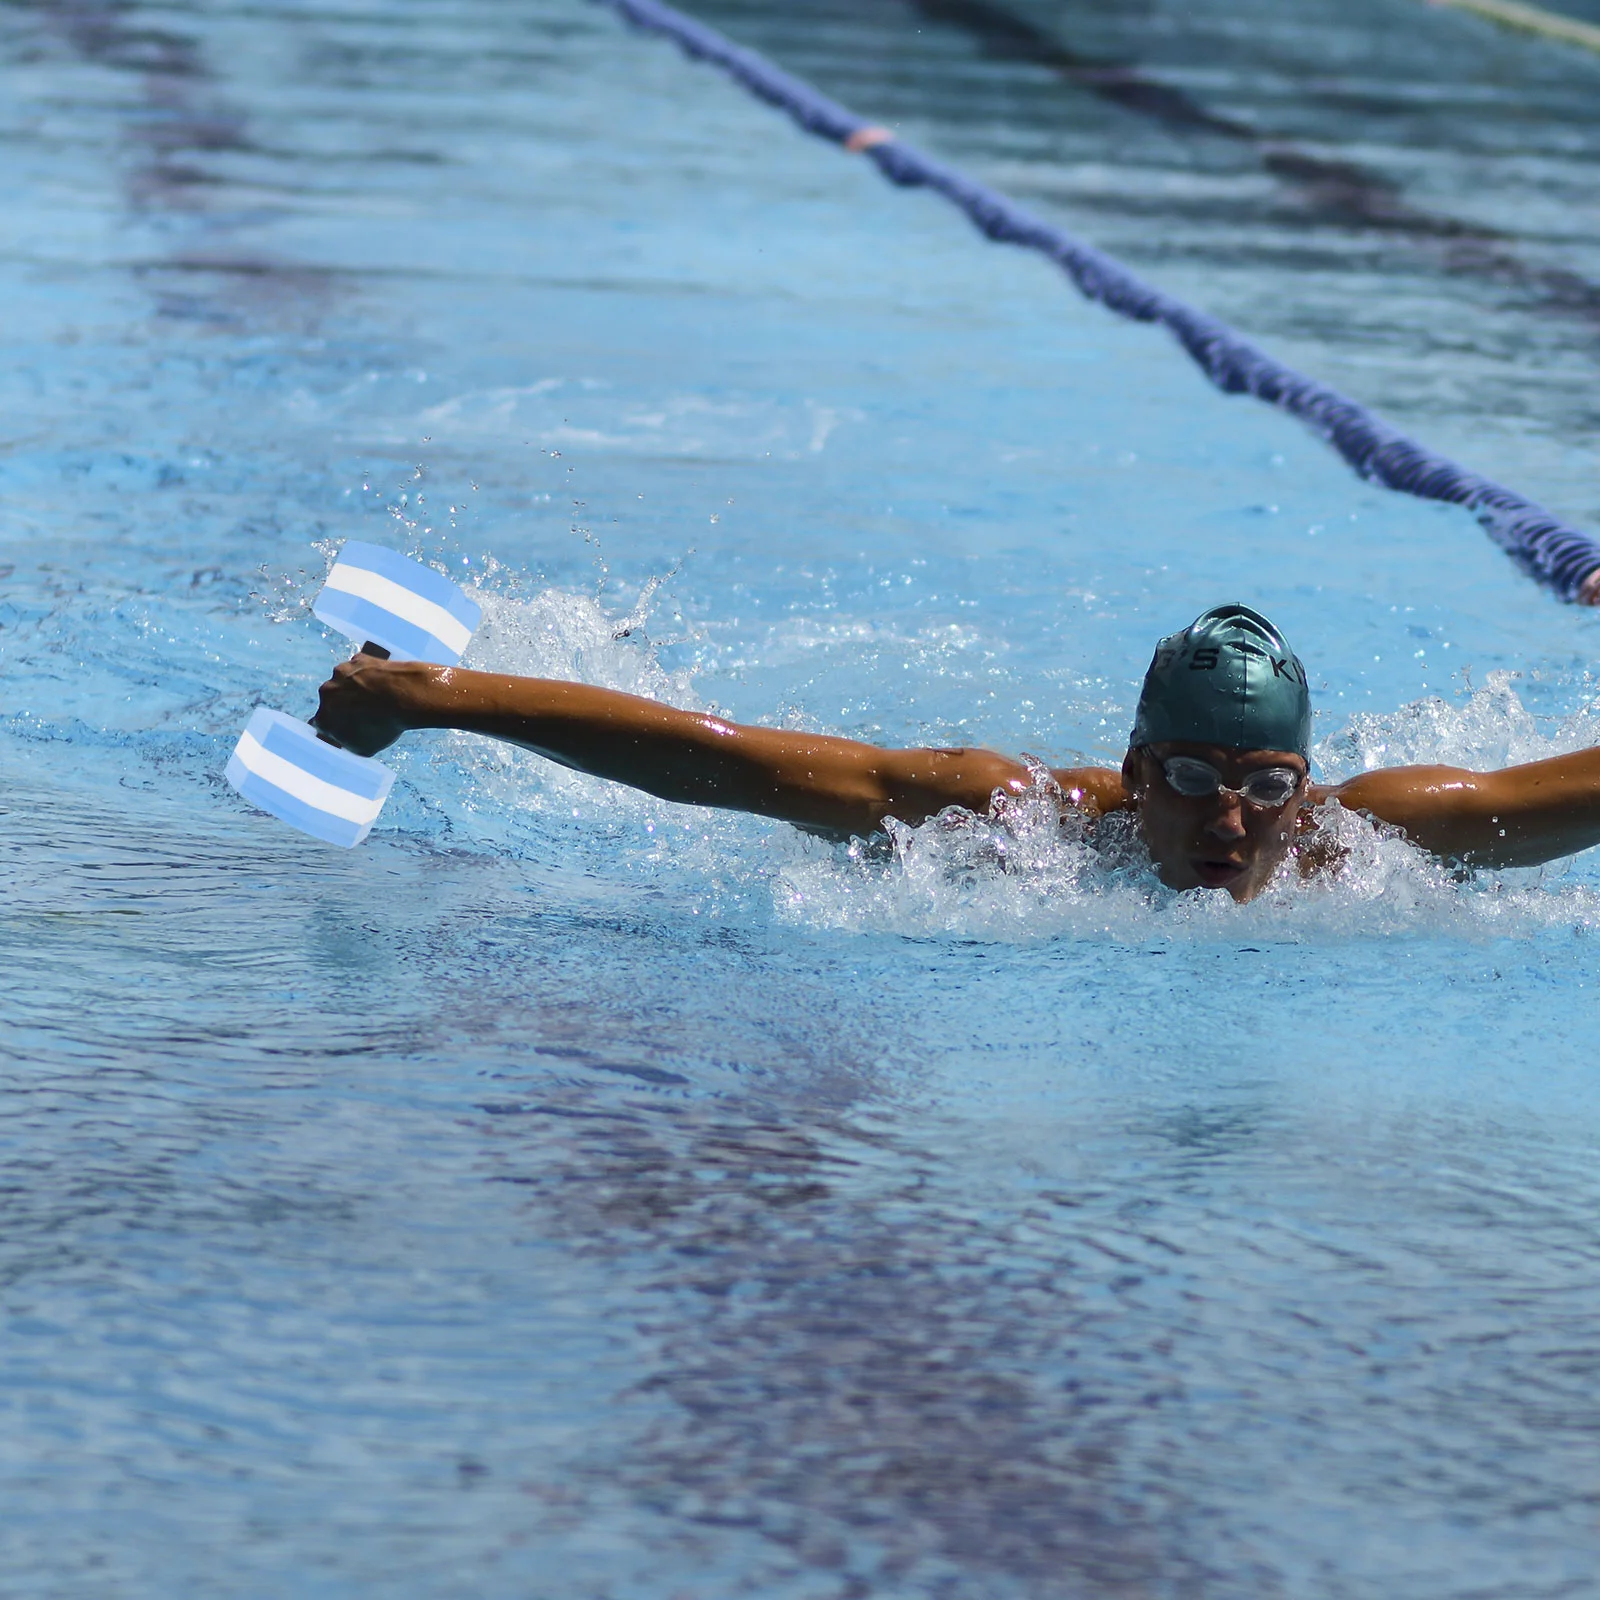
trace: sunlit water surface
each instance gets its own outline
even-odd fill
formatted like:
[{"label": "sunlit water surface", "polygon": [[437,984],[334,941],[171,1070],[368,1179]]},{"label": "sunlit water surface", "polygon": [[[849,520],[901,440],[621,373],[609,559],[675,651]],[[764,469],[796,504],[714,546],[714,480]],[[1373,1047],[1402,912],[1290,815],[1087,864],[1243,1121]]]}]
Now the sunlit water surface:
[{"label": "sunlit water surface", "polygon": [[[1539,593],[1460,515],[1368,489],[1290,422],[1209,390],[1165,338],[1081,305],[1047,265],[1008,252],[580,2],[252,6],[80,3],[2,9],[0,449],[0,1116],[0,1561],[7,1595],[1015,1597],[1539,1597],[1590,1594],[1600,1541],[1600,1111],[1594,1050],[1600,887],[1592,860],[1464,882],[1348,817],[1340,882],[1280,885],[1253,906],[1167,894],[1025,802],[989,822],[943,820],[852,852],[755,820],[671,808],[458,735],[411,738],[379,830],[351,854],[316,846],[241,805],[219,774],[252,706],[306,710],[339,645],[308,614],[329,554],[345,536],[381,539],[445,566],[485,602],[473,663],[607,684],[743,717],[897,742],[978,742],[1056,762],[1118,760],[1150,641],[1221,598],[1244,597],[1278,618],[1312,668],[1324,775],[1405,759],[1493,764],[1576,747],[1600,736],[1594,618]],[[1591,519],[1596,252],[1572,218],[1592,206],[1598,63],[1398,0],[1264,9],[1155,5],[1028,9],[714,6],[704,14],[1033,202],[1524,492]]]}]

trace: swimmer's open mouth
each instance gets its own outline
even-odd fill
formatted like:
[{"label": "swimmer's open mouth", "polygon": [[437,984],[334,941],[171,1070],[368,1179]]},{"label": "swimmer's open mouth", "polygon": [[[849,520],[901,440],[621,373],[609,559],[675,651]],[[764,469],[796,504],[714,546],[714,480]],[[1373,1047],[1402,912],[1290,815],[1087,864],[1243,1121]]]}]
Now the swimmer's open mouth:
[{"label": "swimmer's open mouth", "polygon": [[1203,887],[1227,887],[1244,875],[1247,867],[1242,863],[1219,860],[1194,860],[1192,866]]}]

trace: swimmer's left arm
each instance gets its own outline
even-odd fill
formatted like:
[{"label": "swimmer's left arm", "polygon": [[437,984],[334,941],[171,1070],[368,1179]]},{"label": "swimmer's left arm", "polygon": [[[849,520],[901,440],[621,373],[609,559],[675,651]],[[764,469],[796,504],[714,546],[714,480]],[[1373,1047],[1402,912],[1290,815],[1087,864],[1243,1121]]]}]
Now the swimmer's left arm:
[{"label": "swimmer's left arm", "polygon": [[1368,772],[1335,787],[1313,789],[1313,801],[1332,796],[1349,809],[1364,812],[1403,831],[1410,840],[1442,858],[1484,868],[1535,866],[1600,844],[1600,747],[1486,773],[1442,766],[1401,767]]}]

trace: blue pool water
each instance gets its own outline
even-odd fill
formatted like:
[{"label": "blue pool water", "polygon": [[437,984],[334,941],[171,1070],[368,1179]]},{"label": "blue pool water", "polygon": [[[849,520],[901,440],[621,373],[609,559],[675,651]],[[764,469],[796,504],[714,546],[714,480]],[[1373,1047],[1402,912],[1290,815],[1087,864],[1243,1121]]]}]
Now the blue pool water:
[{"label": "blue pool water", "polygon": [[[75,2],[1,10],[0,495],[0,1566],[7,1595],[1008,1597],[1548,1597],[1591,1594],[1600,1538],[1596,1019],[1600,885],[1593,859],[1463,883],[1356,826],[1346,879],[1239,907],[1107,877],[1052,827],[927,827],[855,855],[760,821],[674,808],[448,733],[407,740],[391,805],[359,851],[325,850],[242,806],[220,769],[254,705],[306,711],[340,644],[308,612],[334,547],[356,536],[424,555],[473,589],[487,612],[470,660],[893,743],[978,742],[1059,762],[1118,759],[1151,640],[1220,598],[1245,597],[1278,618],[1312,668],[1324,773],[1407,759],[1497,764],[1600,737],[1594,614],[1559,606],[1512,569],[1466,515],[1378,493],[1274,412],[1211,392],[1166,338],[1082,305],[1046,264],[985,245],[933,199],[904,193],[581,0],[157,5]],[[718,0],[698,13],[1045,210],[1469,463],[1597,527],[1591,448],[1600,250],[1589,236],[1600,63],[1400,0],[989,7],[873,0],[785,8]]]}]

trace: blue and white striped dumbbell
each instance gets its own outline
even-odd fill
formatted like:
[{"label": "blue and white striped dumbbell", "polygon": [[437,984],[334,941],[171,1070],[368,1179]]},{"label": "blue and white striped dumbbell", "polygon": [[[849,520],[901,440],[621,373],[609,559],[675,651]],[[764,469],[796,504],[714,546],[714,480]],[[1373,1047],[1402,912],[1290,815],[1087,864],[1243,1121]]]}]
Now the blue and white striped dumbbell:
[{"label": "blue and white striped dumbbell", "polygon": [[[310,835],[330,843],[351,848],[367,837],[393,784],[393,772],[381,762],[349,753],[304,722],[264,706],[254,712],[226,768],[226,780],[250,803]],[[361,645],[367,654],[448,665],[458,664],[482,615],[479,607],[448,578],[386,548],[359,541],[346,542],[312,608],[314,615]]]}]

